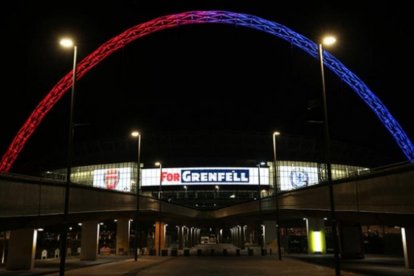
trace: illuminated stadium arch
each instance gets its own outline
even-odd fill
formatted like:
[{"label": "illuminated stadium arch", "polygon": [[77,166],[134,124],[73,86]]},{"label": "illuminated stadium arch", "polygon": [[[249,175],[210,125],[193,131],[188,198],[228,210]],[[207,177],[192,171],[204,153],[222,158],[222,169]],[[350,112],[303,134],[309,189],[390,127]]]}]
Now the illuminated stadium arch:
[{"label": "illuminated stadium arch", "polygon": [[[120,48],[143,36],[166,29],[183,25],[215,23],[242,26],[271,34],[283,39],[301,49],[313,57],[318,58],[318,45],[307,38],[280,24],[252,15],[223,11],[190,11],[172,15],[163,16],[135,26],[112,38],[82,60],[77,66],[77,79],[81,79],[92,68]],[[380,100],[359,78],[332,55],[324,51],[324,64],[353,89],[365,103],[370,107],[394,138],[396,142],[409,161],[414,160],[414,146],[400,125]],[[71,71],[58,82],[38,105],[20,129],[0,161],[0,172],[8,172],[27,141],[49,111],[71,86]]]}]

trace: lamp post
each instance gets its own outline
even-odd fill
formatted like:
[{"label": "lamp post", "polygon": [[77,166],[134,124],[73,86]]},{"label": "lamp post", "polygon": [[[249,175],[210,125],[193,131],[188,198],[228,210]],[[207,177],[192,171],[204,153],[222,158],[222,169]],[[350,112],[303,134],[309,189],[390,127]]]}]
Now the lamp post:
[{"label": "lamp post", "polygon": [[329,46],[334,44],[336,42],[336,38],[332,36],[327,36],[323,38],[323,39],[318,48],[319,52],[320,65],[322,86],[323,101],[324,123],[325,154],[325,158],[327,179],[329,190],[330,207],[333,241],[334,248],[335,270],[336,275],[340,275],[340,269],[339,250],[337,232],[337,225],[335,209],[334,196],[330,156],[330,140],[328,120],[327,102],[326,95],[325,81],[324,70],[323,49],[323,45]]},{"label": "lamp post", "polygon": [[260,236],[259,243],[260,241],[261,254],[263,254],[263,240],[262,225],[261,227],[262,221],[262,211],[261,192],[261,182],[260,175],[261,177],[260,171],[261,165],[262,165],[266,164],[263,162],[261,162],[257,164],[258,170],[258,190],[259,208],[259,222]]},{"label": "lamp post", "polygon": [[278,259],[282,261],[281,246],[280,234],[279,215],[279,209],[278,192],[277,171],[276,144],[276,137],[280,135],[280,132],[276,131],[274,132],[273,133],[273,154],[274,160],[273,158],[274,172],[273,176],[274,178],[274,191],[276,215],[276,233],[277,237],[278,255]]},{"label": "lamp post", "polygon": [[159,223],[158,221],[159,225],[158,230],[159,234],[158,249],[158,255],[161,256],[161,200],[162,182],[162,165],[160,162],[156,162],[155,165],[158,166],[159,166],[160,175],[159,184],[159,197],[158,195],[159,203]]},{"label": "lamp post", "polygon": [[73,147],[74,125],[74,100],[75,94],[76,76],[77,54],[77,47],[72,39],[64,38],[60,41],[60,45],[66,48],[73,48],[73,59],[72,80],[71,99],[70,104],[70,108],[68,132],[67,162],[66,183],[65,187],[64,208],[63,227],[62,227],[60,240],[60,258],[59,275],[65,275],[65,266],[67,246],[67,236],[69,201],[70,186],[71,180],[71,171],[73,156]]},{"label": "lamp post", "polygon": [[141,134],[137,131],[133,131],[132,133],[131,131],[131,136],[137,138],[137,167],[136,188],[136,203],[135,224],[135,231],[134,252],[134,260],[137,261],[138,259],[138,233],[139,229],[138,228],[139,207],[139,203],[140,183],[140,158],[141,138]]}]

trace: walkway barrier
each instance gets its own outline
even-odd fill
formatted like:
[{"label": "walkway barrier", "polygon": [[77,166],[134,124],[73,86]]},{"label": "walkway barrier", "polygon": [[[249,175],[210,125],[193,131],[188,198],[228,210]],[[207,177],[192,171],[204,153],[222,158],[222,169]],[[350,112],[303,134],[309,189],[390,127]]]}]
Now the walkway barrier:
[{"label": "walkway barrier", "polygon": [[59,258],[60,256],[60,251],[57,247],[54,252],[54,256],[55,258]]},{"label": "walkway barrier", "polygon": [[41,251],[41,259],[47,259],[48,255],[48,253],[46,249],[45,249]]}]

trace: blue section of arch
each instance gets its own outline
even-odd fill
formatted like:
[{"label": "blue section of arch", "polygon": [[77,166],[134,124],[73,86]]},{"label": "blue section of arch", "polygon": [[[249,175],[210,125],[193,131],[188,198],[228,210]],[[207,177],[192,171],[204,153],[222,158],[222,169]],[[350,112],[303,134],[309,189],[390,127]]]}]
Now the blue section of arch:
[{"label": "blue section of arch", "polygon": [[[409,161],[414,162],[414,146],[400,125],[376,95],[369,89],[367,85],[337,59],[327,51],[324,51],[324,65],[328,68],[343,81],[348,84],[357,95],[368,105],[391,134],[406,157]],[[313,57],[318,59],[318,45],[309,39],[299,34],[283,25],[252,15],[229,12],[215,11],[210,11],[212,16],[204,22],[214,23],[231,24],[259,30],[277,36],[301,49]],[[216,16],[219,12],[221,16]]]}]

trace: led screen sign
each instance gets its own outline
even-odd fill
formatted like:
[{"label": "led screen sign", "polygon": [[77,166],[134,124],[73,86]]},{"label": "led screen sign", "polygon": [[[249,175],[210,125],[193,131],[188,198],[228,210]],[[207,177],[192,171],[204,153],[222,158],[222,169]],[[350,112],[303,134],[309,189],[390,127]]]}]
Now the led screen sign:
[{"label": "led screen sign", "polygon": [[[148,186],[157,186],[161,185],[165,186],[180,185],[259,185],[259,168],[239,167],[231,167],[227,168],[219,167],[208,168],[163,168],[161,173],[160,169],[142,169],[142,180],[141,184],[143,187]],[[260,185],[269,185],[269,168],[260,168]]]},{"label": "led screen sign", "polygon": [[318,167],[293,166],[279,166],[280,175],[279,182],[282,191],[285,191],[310,186],[318,183]]},{"label": "led screen sign", "polygon": [[131,192],[131,168],[109,168],[107,169],[101,169],[93,171],[93,187],[101,188],[126,192]]}]

